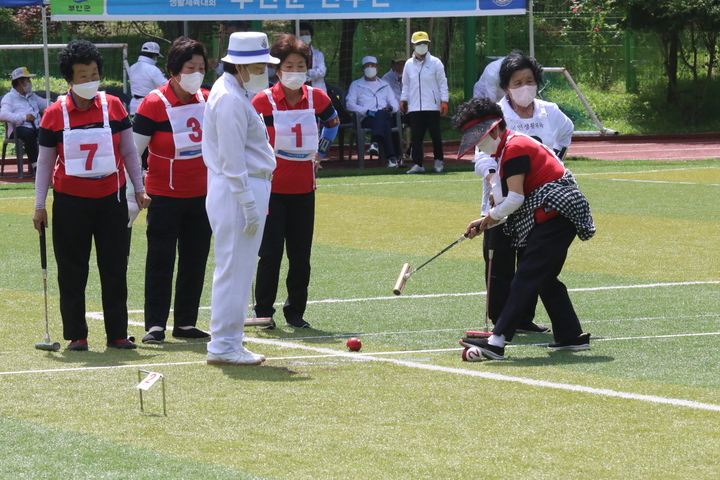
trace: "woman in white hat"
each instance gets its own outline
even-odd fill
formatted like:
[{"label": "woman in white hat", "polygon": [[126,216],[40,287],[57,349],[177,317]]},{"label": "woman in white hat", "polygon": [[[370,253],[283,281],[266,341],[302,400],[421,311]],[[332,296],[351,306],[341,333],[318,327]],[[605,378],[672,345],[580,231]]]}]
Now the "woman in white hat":
[{"label": "woman in white hat", "polygon": [[[328,95],[320,89],[305,85],[310,57],[310,47],[291,34],[283,34],[274,42],[270,53],[281,61],[277,72],[280,82],[256,95],[252,102],[254,107],[264,118],[277,161],[277,169],[273,180],[267,224],[263,236],[257,273],[255,314],[259,317],[273,317],[284,247],[287,252],[289,266],[286,283],[288,294],[283,310],[287,326],[295,328],[310,328],[309,323],[303,318],[306,308],[311,267],[310,262],[314,223],[315,203],[315,174],[321,159],[327,152],[337,132],[340,121]],[[323,126],[319,140],[317,126],[318,119]],[[274,321],[269,328],[274,328]]]},{"label": "woman in white hat", "polygon": [[266,358],[248,351],[243,345],[245,319],[270,195],[272,176],[276,163],[264,123],[249,101],[253,95],[267,87],[268,79],[266,68],[268,63],[276,64],[280,61],[270,55],[267,34],[255,32],[236,32],[230,36],[228,54],[223,59],[224,73],[213,86],[205,108],[202,145],[204,161],[208,168],[208,192],[206,206],[211,227],[215,237],[214,250],[216,266],[213,281],[210,328],[211,340],[208,344],[207,363],[215,365],[260,365]]}]

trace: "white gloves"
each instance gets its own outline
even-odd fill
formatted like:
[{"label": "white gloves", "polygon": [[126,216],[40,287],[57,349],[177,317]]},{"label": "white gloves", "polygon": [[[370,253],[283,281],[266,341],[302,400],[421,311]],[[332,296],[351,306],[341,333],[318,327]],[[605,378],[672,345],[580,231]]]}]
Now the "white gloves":
[{"label": "white gloves", "polygon": [[134,191],[132,194],[127,196],[128,213],[128,217],[129,221],[126,228],[131,228],[134,222],[140,213],[140,209],[136,201]]},{"label": "white gloves", "polygon": [[246,224],[244,229],[244,233],[250,236],[255,235],[260,225],[260,213],[257,206],[255,200],[242,204],[242,208],[245,219]]}]

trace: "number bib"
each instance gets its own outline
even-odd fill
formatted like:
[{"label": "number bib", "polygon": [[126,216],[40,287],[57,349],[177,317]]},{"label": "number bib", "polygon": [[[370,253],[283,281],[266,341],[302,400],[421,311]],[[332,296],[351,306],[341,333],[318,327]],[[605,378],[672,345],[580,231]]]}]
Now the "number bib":
[{"label": "number bib", "polygon": [[311,161],[318,147],[318,130],[316,116],[313,105],[312,87],[307,87],[309,105],[309,109],[279,111],[268,88],[264,91],[268,97],[273,109],[273,114],[275,133],[274,151],[276,156],[283,159],[295,161]]},{"label": "number bib", "polygon": [[103,118],[103,127],[99,128],[79,129],[71,130],[66,103],[66,96],[60,97],[62,107],[64,124],[63,137],[65,171],[67,175],[88,178],[100,178],[118,172],[111,129],[109,123],[108,105],[104,92],[99,92],[102,104]]},{"label": "number bib", "polygon": [[173,133],[173,139],[175,146],[175,160],[182,160],[196,158],[202,156],[202,130],[205,104],[205,100],[201,90],[196,93],[199,103],[172,107],[164,95],[158,90],[152,91],[161,98],[165,104],[168,117]]}]

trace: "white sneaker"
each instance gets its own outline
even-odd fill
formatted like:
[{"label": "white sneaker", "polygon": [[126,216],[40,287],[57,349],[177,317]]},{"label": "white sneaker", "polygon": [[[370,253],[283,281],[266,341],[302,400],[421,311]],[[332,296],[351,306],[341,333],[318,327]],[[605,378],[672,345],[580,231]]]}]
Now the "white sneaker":
[{"label": "white sneaker", "polygon": [[442,173],[444,169],[444,162],[441,160],[436,159],[434,162],[434,168],[437,173]]},{"label": "white sneaker", "polygon": [[389,158],[388,159],[388,167],[391,168],[396,168],[399,166],[395,157],[391,157]]},{"label": "white sneaker", "polygon": [[379,147],[377,143],[373,141],[368,149],[368,154],[371,155],[378,156],[379,152]]},{"label": "white sneaker", "polygon": [[405,173],[410,174],[414,174],[425,173],[425,171],[424,167],[415,164]]},{"label": "white sneaker", "polygon": [[207,357],[207,365],[258,365],[265,361],[265,357],[266,356],[252,353],[243,346],[242,346],[237,351],[221,354],[215,354],[208,352]]}]

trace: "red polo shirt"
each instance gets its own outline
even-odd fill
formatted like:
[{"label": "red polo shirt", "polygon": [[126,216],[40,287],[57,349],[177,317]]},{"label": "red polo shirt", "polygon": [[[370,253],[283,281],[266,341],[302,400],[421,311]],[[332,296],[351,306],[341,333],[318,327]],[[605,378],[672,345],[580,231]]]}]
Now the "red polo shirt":
[{"label": "red polo shirt", "polygon": [[[53,178],[53,190],[71,195],[89,198],[101,198],[115,193],[125,182],[125,174],[124,163],[119,152],[120,132],[132,127],[127,112],[119,99],[111,95],[106,95],[115,156],[118,175],[113,174],[102,178],[95,179],[70,176],[65,173],[64,159],[63,136],[64,125],[63,120],[62,105],[57,101],[47,108],[41,120],[38,138],[41,146],[57,149],[59,159],[56,163]],[[98,94],[89,108],[85,110],[78,109],[70,93],[65,97],[71,129],[103,128],[103,115],[100,97]]]},{"label": "red polo shirt", "polygon": [[[175,147],[172,129],[167,113],[166,105],[158,95],[151,93],[144,98],[139,106],[133,119],[133,131],[138,134],[152,137],[149,144],[148,169],[145,181],[146,191],[150,194],[181,198],[187,198],[207,195],[207,168],[201,156],[196,158],[172,161],[172,189],[170,175],[171,159],[175,157]],[[200,103],[194,94],[188,102],[181,101],[175,94],[169,81],[157,89],[166,97],[172,107]],[[202,89],[202,93],[207,101],[209,91]]]},{"label": "red polo shirt", "polygon": [[[276,157],[277,167],[273,173],[272,192],[276,193],[293,194],[308,193],[316,189],[314,171],[314,165],[312,161],[292,161]],[[275,134],[272,106],[265,92],[260,92],[252,99],[252,103],[255,108],[264,118],[270,139],[270,143],[274,148]],[[300,110],[309,108],[309,103],[307,95],[307,86],[302,87],[303,97],[294,105],[289,104],[282,88],[282,84],[279,82],[271,88],[272,96],[278,110]],[[317,88],[313,88],[313,104],[316,115],[323,122],[328,120],[334,116],[335,112],[330,99],[325,92]]]}]

